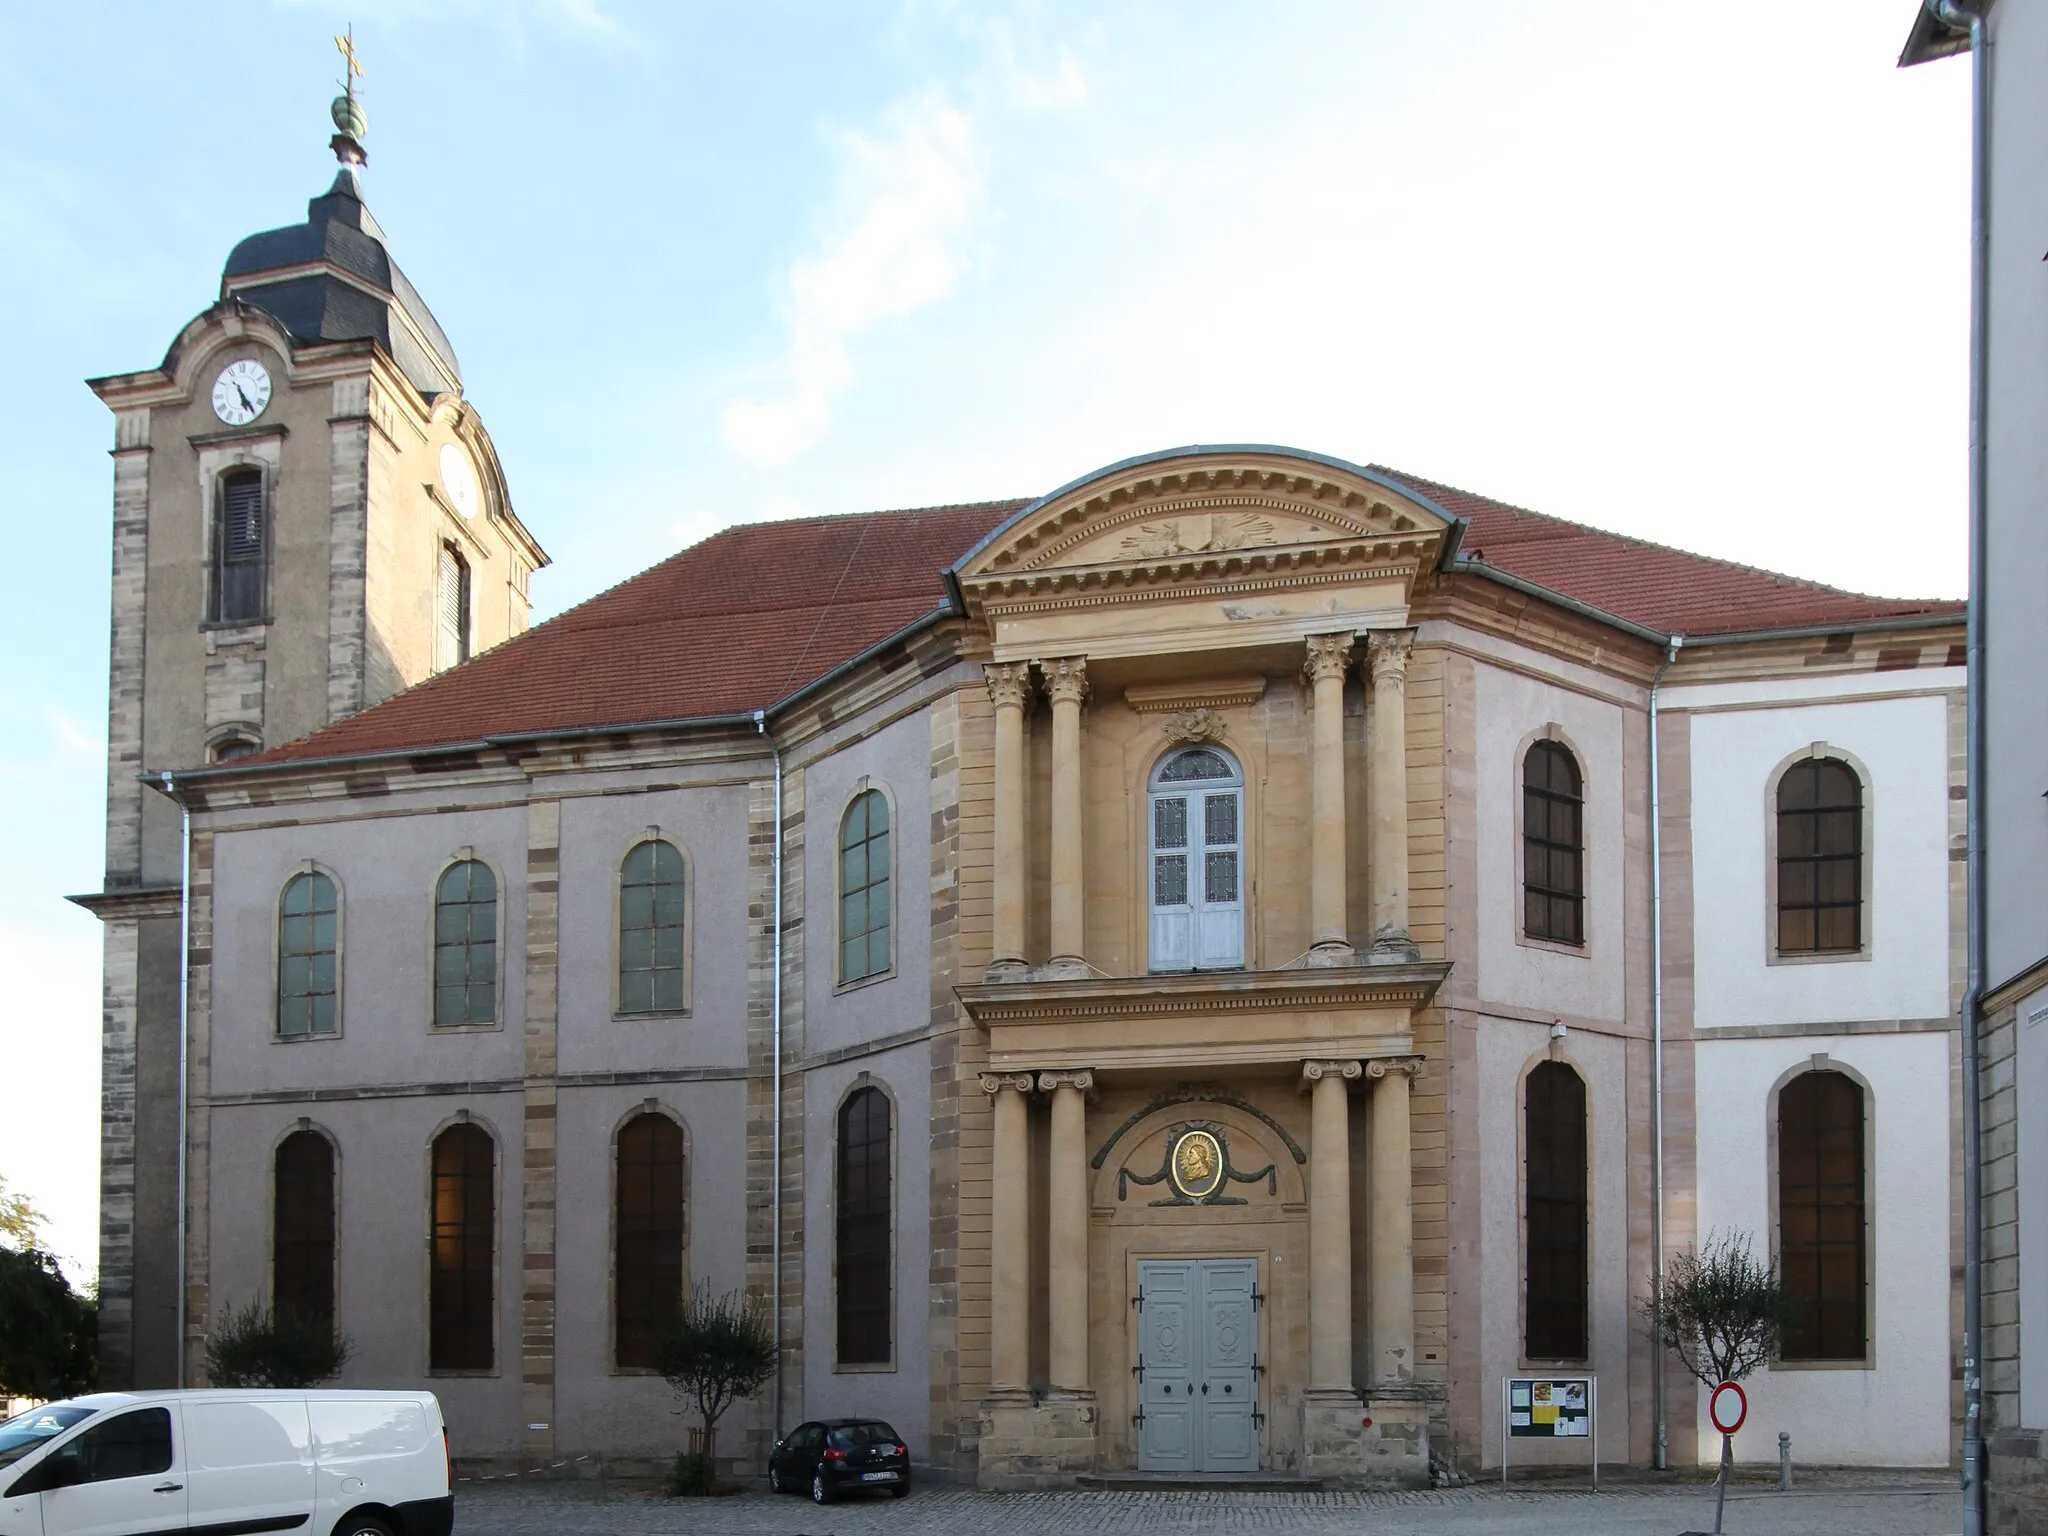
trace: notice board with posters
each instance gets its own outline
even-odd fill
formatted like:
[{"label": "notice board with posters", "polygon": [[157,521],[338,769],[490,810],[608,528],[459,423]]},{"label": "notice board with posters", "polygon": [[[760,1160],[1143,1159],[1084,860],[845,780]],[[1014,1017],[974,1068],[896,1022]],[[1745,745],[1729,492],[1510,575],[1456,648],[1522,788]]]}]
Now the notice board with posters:
[{"label": "notice board with posters", "polygon": [[1597,1381],[1590,1377],[1507,1378],[1503,1379],[1502,1424],[1502,1460],[1503,1482],[1507,1479],[1509,1440],[1519,1438],[1586,1440],[1592,1453],[1595,1488],[1597,1484]]}]

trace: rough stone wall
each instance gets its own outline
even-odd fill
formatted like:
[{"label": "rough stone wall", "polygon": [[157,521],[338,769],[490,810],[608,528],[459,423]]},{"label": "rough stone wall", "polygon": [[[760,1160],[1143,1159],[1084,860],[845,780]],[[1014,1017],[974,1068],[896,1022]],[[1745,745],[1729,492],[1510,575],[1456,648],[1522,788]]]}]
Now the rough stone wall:
[{"label": "rough stone wall", "polygon": [[522,1201],[521,1334],[518,1354],[521,1372],[521,1458],[527,1466],[545,1466],[553,1460],[556,1446],[556,1226],[558,1079],[560,800],[539,799],[529,802],[525,905],[525,984]]},{"label": "rough stone wall", "polygon": [[370,380],[367,375],[334,381],[329,493],[327,721],[332,722],[359,711],[367,703],[365,669],[370,422],[369,413]]}]

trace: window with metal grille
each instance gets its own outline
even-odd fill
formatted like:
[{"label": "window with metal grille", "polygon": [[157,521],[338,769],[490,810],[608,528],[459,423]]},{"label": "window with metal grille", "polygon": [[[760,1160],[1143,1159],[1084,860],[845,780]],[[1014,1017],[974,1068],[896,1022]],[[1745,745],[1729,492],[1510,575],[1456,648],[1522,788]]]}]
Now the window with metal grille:
[{"label": "window with metal grille", "polygon": [[1587,1131],[1585,1084],[1576,1071],[1565,1063],[1547,1060],[1532,1070],[1525,1082],[1525,1169],[1526,1230],[1525,1357],[1532,1360],[1578,1361],[1587,1358],[1588,1244]]},{"label": "window with metal grille", "polygon": [[272,1299],[274,1308],[332,1327],[334,1322],[335,1203],[333,1147],[324,1135],[307,1128],[288,1135],[279,1145],[274,1157]]},{"label": "window with metal grille", "polygon": [[440,1027],[495,1023],[497,1016],[497,892],[494,872],[482,861],[466,860],[448,867],[437,884],[434,909],[434,977],[433,1018]]},{"label": "window with metal grille", "polygon": [[843,816],[840,840],[840,982],[845,983],[887,973],[891,966],[891,845],[888,801],[879,790],[867,790],[855,798]]},{"label": "window with metal grille", "polygon": [[432,1205],[430,1239],[430,1368],[437,1370],[489,1370],[494,1362],[494,1311],[495,1149],[491,1137],[480,1126],[464,1122],[448,1127],[434,1141],[432,1151]]},{"label": "window with metal grille", "polygon": [[337,888],[325,873],[307,872],[294,876],[286,885],[280,905],[276,1029],[281,1038],[333,1035],[338,1027],[338,933],[340,913]]},{"label": "window with metal grille", "polygon": [[637,844],[625,857],[620,874],[619,1007],[621,1013],[678,1012],[685,1008],[685,869],[681,852],[669,842],[650,839]]},{"label": "window with metal grille", "polygon": [[633,1117],[620,1131],[617,1146],[615,1204],[614,1363],[621,1368],[652,1368],[661,1337],[679,1310],[683,1297],[684,1261],[684,1150],[682,1129],[664,1114],[649,1110]]},{"label": "window with metal grille", "polygon": [[842,1364],[887,1364],[892,1356],[890,1102],[879,1089],[862,1087],[847,1099],[839,1113],[836,1245],[838,1362]]},{"label": "window with metal grille", "polygon": [[1169,755],[1154,773],[1150,798],[1151,970],[1160,971],[1231,968],[1243,964],[1242,828],[1243,778],[1236,765],[1223,751],[1195,746]]},{"label": "window with metal grille", "polygon": [[1545,740],[1531,745],[1523,764],[1524,933],[1527,937],[1573,945],[1584,944],[1583,903],[1583,815],[1582,776],[1572,753],[1560,743]]},{"label": "window with metal grille", "polygon": [[264,475],[259,469],[243,469],[224,474],[218,481],[212,619],[224,622],[255,620],[263,617],[267,540]]},{"label": "window with metal grille", "polygon": [[1811,758],[1793,764],[1780,778],[1777,791],[1777,948],[1781,954],[1857,952],[1862,943],[1863,828],[1862,784],[1854,768],[1837,758]]},{"label": "window with metal grille", "polygon": [[1782,1087],[1778,1100],[1780,1277],[1795,1310],[1781,1341],[1781,1357],[1788,1360],[1862,1360],[1866,1351],[1865,1106],[1861,1087],[1843,1072],[1822,1070],[1802,1073]]},{"label": "window with metal grille", "polygon": [[471,647],[471,577],[469,565],[453,546],[444,544],[441,548],[437,584],[437,671],[458,665],[469,659]]}]

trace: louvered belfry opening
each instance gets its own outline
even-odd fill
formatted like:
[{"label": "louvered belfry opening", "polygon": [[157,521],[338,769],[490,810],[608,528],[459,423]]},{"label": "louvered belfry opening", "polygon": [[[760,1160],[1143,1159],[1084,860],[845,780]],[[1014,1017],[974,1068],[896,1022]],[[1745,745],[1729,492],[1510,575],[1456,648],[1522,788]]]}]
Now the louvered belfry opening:
[{"label": "louvered belfry opening", "polygon": [[1817,758],[1794,763],[1780,778],[1777,793],[1778,950],[1781,954],[1857,952],[1862,944],[1863,825],[1861,780],[1853,768],[1839,759]]},{"label": "louvered belfry opening", "polygon": [[1531,1360],[1579,1361],[1587,1358],[1588,1242],[1587,1141],[1586,1092],[1582,1077],[1567,1063],[1546,1060],[1529,1073],[1525,1087],[1525,1168],[1526,1234],[1525,1357]]},{"label": "louvered belfry opening", "polygon": [[458,1123],[441,1132],[433,1146],[429,1365],[434,1370],[490,1370],[494,1360],[494,1306],[495,1147],[488,1133],[473,1123]]},{"label": "louvered belfry opening", "polygon": [[303,1128],[286,1137],[277,1148],[274,1161],[272,1307],[332,1326],[334,1322],[335,1211],[333,1147],[323,1134]]},{"label": "louvered belfry opening", "polygon": [[1572,945],[1584,944],[1583,792],[1581,772],[1569,748],[1547,739],[1531,745],[1523,765],[1524,930],[1526,937]]},{"label": "louvered belfry opening", "polygon": [[1864,1102],[1861,1087],[1845,1073],[1829,1070],[1802,1072],[1781,1089],[1778,1102],[1780,1274],[1795,1309],[1784,1335],[1780,1354],[1787,1360],[1858,1360],[1866,1351],[1866,1235]]},{"label": "louvered belfry opening", "polygon": [[253,621],[264,617],[267,537],[263,472],[254,468],[229,472],[219,480],[212,619],[221,622]]},{"label": "louvered belfry opening", "polygon": [[652,1368],[661,1337],[682,1307],[684,1277],[684,1140],[681,1128],[668,1116],[652,1110],[635,1115],[619,1133],[616,1166],[614,1333],[615,1365],[624,1368]]},{"label": "louvered belfry opening", "polygon": [[436,669],[443,670],[468,661],[471,651],[471,574],[469,564],[452,545],[442,545],[439,563],[436,602]]},{"label": "louvered belfry opening", "polygon": [[879,1089],[861,1088],[847,1099],[839,1114],[836,1244],[838,1361],[842,1364],[886,1364],[892,1359],[890,1102]]}]

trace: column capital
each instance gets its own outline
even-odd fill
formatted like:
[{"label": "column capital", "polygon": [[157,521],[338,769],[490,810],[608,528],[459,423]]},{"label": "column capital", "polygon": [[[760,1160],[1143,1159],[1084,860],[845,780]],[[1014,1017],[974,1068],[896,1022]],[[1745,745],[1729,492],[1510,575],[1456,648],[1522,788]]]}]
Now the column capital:
[{"label": "column capital", "polygon": [[1421,1072],[1425,1058],[1419,1055],[1378,1058],[1365,1062],[1365,1073],[1369,1078],[1378,1079],[1394,1076],[1405,1077],[1412,1082]]},{"label": "column capital", "polygon": [[1041,660],[1038,665],[1043,675],[1046,692],[1053,703],[1081,703],[1089,693],[1085,656],[1071,656]]},{"label": "column capital", "polygon": [[999,709],[1006,707],[1023,708],[1031,691],[1030,665],[1026,662],[988,663],[984,665],[985,680],[992,703]]},{"label": "column capital", "polygon": [[1415,629],[1383,629],[1369,631],[1367,635],[1367,655],[1370,672],[1375,683],[1398,683],[1403,680],[1416,633]]},{"label": "column capital", "polygon": [[1363,1075],[1364,1066],[1358,1059],[1344,1060],[1307,1060],[1302,1063],[1300,1090],[1306,1092],[1326,1076],[1346,1082],[1359,1079]]},{"label": "column capital", "polygon": [[1035,1084],[1033,1073],[1020,1073],[984,1073],[979,1075],[979,1083],[983,1092],[993,1097],[999,1096],[1006,1089],[1029,1095]]},{"label": "column capital", "polygon": [[1303,672],[1304,679],[1312,686],[1328,677],[1341,682],[1349,666],[1355,642],[1355,631],[1307,636]]},{"label": "column capital", "polygon": [[1060,1087],[1071,1087],[1093,1099],[1095,1088],[1095,1077],[1092,1069],[1078,1069],[1069,1071],[1050,1071],[1037,1074],[1037,1087],[1042,1091],[1051,1092]]}]

